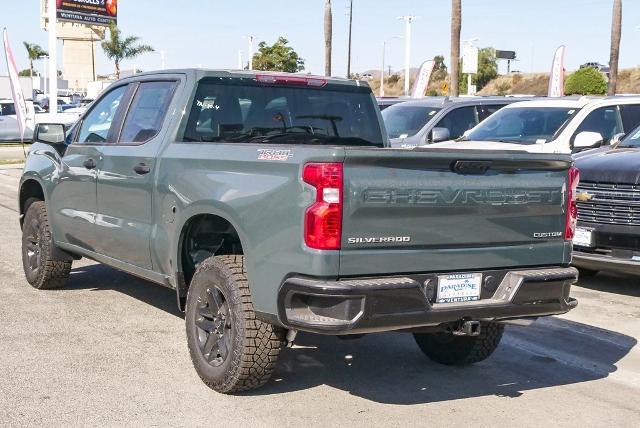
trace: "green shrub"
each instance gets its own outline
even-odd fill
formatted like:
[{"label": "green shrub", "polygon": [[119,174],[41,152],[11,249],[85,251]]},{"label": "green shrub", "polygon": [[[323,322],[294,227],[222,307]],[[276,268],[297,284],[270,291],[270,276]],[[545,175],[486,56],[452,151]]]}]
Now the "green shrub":
[{"label": "green shrub", "polygon": [[568,76],[565,82],[565,95],[602,95],[606,94],[607,88],[607,83],[603,75],[597,70],[591,67],[587,67],[578,70]]}]

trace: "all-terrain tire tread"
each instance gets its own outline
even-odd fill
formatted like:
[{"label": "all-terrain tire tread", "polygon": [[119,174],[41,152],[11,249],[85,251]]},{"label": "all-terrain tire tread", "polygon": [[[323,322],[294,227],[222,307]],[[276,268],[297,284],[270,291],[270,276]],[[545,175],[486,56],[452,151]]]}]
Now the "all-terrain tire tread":
[{"label": "all-terrain tire tread", "polygon": [[[235,284],[238,292],[236,296],[229,296],[243,311],[245,320],[242,353],[239,358],[233,360],[234,364],[230,371],[232,375],[228,376],[223,385],[216,384],[200,375],[201,380],[211,388],[221,392],[233,393],[255,389],[265,384],[270,378],[275,368],[278,357],[285,342],[285,330],[281,328],[256,319],[246,274],[244,256],[236,255],[227,255],[223,256],[213,256],[202,262],[195,273],[194,278],[200,271],[220,269],[222,264],[228,275]],[[195,358],[192,350],[191,357]]]},{"label": "all-terrain tire tread", "polygon": [[42,232],[40,249],[44,263],[35,282],[30,284],[35,288],[42,290],[58,289],[64,287],[67,283],[72,265],[72,261],[55,261],[51,259],[53,241],[50,230],[45,201],[36,201],[31,204],[25,216],[25,223],[31,216],[33,211],[37,217]]}]

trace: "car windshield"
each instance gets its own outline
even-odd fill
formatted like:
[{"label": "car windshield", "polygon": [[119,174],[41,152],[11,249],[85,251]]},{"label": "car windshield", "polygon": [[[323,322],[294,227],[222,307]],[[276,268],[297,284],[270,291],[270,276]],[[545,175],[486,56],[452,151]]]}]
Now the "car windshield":
[{"label": "car windshield", "polygon": [[543,143],[551,140],[558,130],[574,116],[578,109],[566,107],[523,107],[503,108],[475,127],[466,137],[467,140],[504,142],[522,144],[528,144]]},{"label": "car windshield", "polygon": [[407,137],[412,136],[422,129],[429,120],[434,117],[437,112],[442,109],[438,107],[420,106],[412,105],[396,104],[386,109],[381,113],[388,133],[391,138]]},{"label": "car windshield", "polygon": [[187,123],[184,136],[184,141],[239,143],[258,143],[369,146],[383,147],[384,141],[374,98],[369,87],[331,84],[321,87],[296,86],[273,84],[260,84],[252,79],[238,79],[232,80],[206,79],[199,84]]},{"label": "car windshield", "polygon": [[640,148],[640,127],[639,127],[635,129],[634,129],[627,137],[622,140],[618,146],[619,147],[629,147]]}]

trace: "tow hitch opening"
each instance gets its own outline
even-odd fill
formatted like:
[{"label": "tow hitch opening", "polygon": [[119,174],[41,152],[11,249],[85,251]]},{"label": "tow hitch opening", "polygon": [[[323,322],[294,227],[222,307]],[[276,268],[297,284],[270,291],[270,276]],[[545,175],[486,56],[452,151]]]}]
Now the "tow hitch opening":
[{"label": "tow hitch opening", "polygon": [[466,320],[468,321],[461,320],[456,327],[452,331],[453,335],[460,336],[478,336],[481,331],[481,325],[479,321],[474,321]]}]

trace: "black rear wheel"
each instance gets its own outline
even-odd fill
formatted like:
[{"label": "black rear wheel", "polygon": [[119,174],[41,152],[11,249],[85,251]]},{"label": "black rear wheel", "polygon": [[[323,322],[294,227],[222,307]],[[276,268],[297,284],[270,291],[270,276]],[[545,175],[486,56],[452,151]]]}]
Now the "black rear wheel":
[{"label": "black rear wheel", "polygon": [[436,362],[447,365],[468,365],[482,361],[489,357],[495,350],[498,346],[502,337],[505,325],[493,322],[482,322],[481,327],[480,334],[476,336],[458,336],[449,332],[427,333],[414,333],[414,337],[419,347],[427,357]]},{"label": "black rear wheel", "polygon": [[205,384],[216,391],[223,393],[231,393],[258,388],[267,382],[275,368],[276,362],[285,340],[285,332],[282,328],[268,324],[256,319],[246,276],[243,256],[213,256],[203,261],[199,266],[191,282],[188,293],[185,319],[188,344],[192,361],[198,374]]}]

